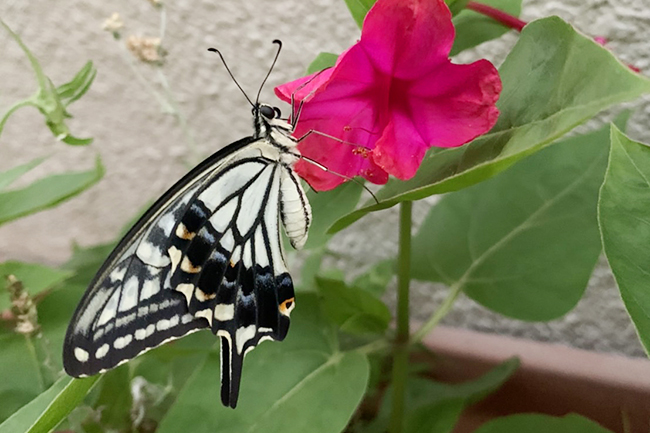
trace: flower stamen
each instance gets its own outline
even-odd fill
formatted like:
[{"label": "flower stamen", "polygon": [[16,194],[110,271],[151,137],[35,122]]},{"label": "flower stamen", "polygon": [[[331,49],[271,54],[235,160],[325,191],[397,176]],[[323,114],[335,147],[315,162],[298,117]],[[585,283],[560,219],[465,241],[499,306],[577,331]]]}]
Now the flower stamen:
[{"label": "flower stamen", "polygon": [[355,155],[360,156],[366,159],[368,158],[368,154],[369,152],[367,148],[359,147],[352,149],[352,153]]}]

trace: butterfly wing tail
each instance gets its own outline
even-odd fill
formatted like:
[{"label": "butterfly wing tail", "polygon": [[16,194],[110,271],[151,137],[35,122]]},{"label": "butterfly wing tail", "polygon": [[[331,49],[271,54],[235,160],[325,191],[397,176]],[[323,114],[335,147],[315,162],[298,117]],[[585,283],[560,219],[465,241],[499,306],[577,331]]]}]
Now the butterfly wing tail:
[{"label": "butterfly wing tail", "polygon": [[230,337],[221,337],[221,400],[224,406],[228,407],[235,408],[237,404],[239,394],[243,361],[243,355],[236,352],[232,346]]}]

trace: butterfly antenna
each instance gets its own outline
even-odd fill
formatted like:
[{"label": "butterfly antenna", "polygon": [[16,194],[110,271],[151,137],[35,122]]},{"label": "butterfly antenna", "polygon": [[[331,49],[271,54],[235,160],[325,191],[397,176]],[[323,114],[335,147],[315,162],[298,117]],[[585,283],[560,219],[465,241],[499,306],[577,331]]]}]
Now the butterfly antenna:
[{"label": "butterfly antenna", "polygon": [[251,106],[255,107],[255,105],[247,95],[243,89],[237,81],[228,66],[221,52],[215,48],[208,48],[208,51],[214,52],[218,54],[227,71],[234,82],[248,101],[251,105]]},{"label": "butterfly antenna", "polygon": [[278,48],[274,59],[258,91],[256,98],[256,105],[259,101],[259,99],[262,90],[274,67],[281,51],[282,47],[282,43],[280,40],[276,39],[271,43],[277,44]]}]

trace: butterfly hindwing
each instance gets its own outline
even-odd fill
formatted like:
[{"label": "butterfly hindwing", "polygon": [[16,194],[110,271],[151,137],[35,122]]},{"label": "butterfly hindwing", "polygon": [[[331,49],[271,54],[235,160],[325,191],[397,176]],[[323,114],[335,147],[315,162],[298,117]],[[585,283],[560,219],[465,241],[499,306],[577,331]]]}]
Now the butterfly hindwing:
[{"label": "butterfly hindwing", "polygon": [[293,304],[293,285],[282,256],[279,231],[282,167],[259,159],[243,160],[223,171],[213,183],[201,193],[180,221],[168,252],[172,260],[171,286],[184,295],[190,314],[207,320],[213,332],[222,338],[222,400],[225,405],[234,407],[238,395],[243,357],[263,339],[282,340],[287,334],[290,310]]}]

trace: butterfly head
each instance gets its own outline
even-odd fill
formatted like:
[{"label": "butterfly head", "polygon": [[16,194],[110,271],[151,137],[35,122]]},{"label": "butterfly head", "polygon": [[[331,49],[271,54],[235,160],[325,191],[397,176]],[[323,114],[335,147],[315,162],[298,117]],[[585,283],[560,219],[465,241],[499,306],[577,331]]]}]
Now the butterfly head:
[{"label": "butterfly head", "polygon": [[257,103],[252,107],[252,112],[254,119],[254,125],[257,136],[269,135],[274,130],[278,130],[285,135],[292,133],[292,126],[285,120],[281,118],[281,112],[279,108],[267,104]]},{"label": "butterfly head", "polygon": [[269,105],[265,104],[260,104],[258,103],[256,107],[253,108],[253,113],[255,116],[256,111],[268,121],[270,121],[276,118],[278,119],[281,118],[281,110],[277,107],[273,107]]}]

